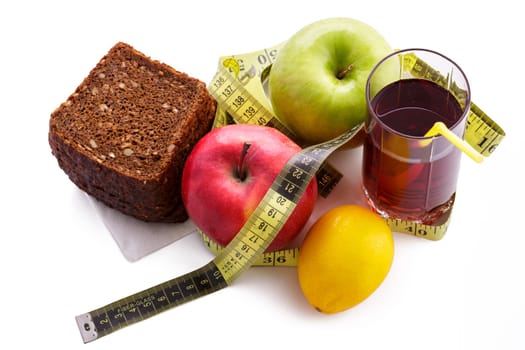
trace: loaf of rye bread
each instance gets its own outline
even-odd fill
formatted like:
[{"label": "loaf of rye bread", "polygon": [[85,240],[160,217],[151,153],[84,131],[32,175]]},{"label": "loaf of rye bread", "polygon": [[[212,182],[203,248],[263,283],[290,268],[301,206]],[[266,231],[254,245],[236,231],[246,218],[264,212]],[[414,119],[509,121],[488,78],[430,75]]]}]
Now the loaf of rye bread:
[{"label": "loaf of rye bread", "polygon": [[153,60],[124,43],[117,43],[98,63],[71,96],[51,114],[48,138],[52,152],[61,168],[78,187],[105,204],[126,214],[145,221],[160,222],[180,222],[188,219],[180,197],[180,181],[185,160],[195,143],[210,130],[216,109],[216,102],[208,92],[204,83],[157,61]]}]

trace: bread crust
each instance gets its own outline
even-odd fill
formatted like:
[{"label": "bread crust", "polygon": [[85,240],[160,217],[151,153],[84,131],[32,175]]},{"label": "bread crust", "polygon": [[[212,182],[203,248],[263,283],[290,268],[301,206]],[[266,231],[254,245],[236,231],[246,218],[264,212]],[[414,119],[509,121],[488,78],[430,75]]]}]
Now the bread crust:
[{"label": "bread crust", "polygon": [[79,188],[105,204],[126,214],[145,221],[160,222],[180,222],[188,219],[180,195],[181,176],[185,160],[196,142],[210,130],[216,109],[216,102],[208,92],[204,83],[157,61],[153,60],[124,43],[117,43],[98,63],[70,97],[51,114],[48,137],[52,153],[56,158],[60,167]]}]

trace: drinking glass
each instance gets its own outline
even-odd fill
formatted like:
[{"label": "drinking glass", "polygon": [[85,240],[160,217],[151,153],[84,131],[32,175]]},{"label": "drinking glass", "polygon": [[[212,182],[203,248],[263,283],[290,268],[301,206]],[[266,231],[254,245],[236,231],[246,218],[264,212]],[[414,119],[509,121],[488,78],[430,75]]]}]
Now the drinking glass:
[{"label": "drinking glass", "polygon": [[438,121],[445,123],[448,128],[459,137],[463,137],[470,106],[470,90],[468,80],[460,67],[447,57],[435,51],[424,49],[408,49],[395,52],[382,59],[374,68],[369,75],[366,86],[367,116],[365,123],[365,138],[363,150],[362,186],[366,200],[373,209],[384,217],[413,221],[426,224],[438,224],[446,221],[453,207],[460,164],[461,152],[444,137],[440,135],[428,137],[424,134]]}]

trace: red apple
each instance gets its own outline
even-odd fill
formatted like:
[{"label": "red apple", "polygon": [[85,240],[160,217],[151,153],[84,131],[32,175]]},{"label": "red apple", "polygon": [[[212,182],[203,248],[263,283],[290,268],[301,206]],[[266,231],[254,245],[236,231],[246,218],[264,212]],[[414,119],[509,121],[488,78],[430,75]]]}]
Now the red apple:
[{"label": "red apple", "polygon": [[[296,143],[274,128],[263,126],[243,124],[235,124],[214,129],[204,136],[194,147],[186,161],[182,177],[182,199],[189,216],[196,226],[214,241],[222,246],[226,246],[238,232],[258,205],[288,160],[302,149]],[[312,213],[317,196],[317,184],[314,178],[308,186],[293,212],[276,237],[266,251],[274,251],[285,247],[300,232]]]}]

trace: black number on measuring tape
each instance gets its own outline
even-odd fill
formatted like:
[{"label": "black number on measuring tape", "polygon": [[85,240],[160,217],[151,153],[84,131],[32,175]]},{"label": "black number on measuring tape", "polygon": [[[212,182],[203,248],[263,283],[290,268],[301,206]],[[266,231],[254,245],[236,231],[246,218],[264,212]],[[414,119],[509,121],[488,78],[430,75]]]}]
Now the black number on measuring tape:
[{"label": "black number on measuring tape", "polygon": [[267,56],[263,54],[259,54],[257,58],[258,62],[262,65],[266,64],[268,61]]},{"label": "black number on measuring tape", "polygon": [[281,264],[286,263],[287,258],[285,257],[287,256],[282,255],[280,257],[279,255],[276,259],[276,263],[277,262]]},{"label": "black number on measuring tape", "polygon": [[250,241],[254,243],[258,243],[258,242],[260,238],[258,235],[254,234],[250,235],[249,239],[248,237],[249,241]]},{"label": "black number on measuring tape", "polygon": [[238,108],[242,106],[245,102],[244,96],[240,95],[236,97],[232,103],[234,107]]},{"label": "black number on measuring tape", "polygon": [[95,331],[99,332],[103,332],[108,330],[112,328],[112,326],[107,315],[108,314],[103,314],[93,317],[93,323],[95,327]]},{"label": "black number on measuring tape", "polygon": [[249,118],[253,117],[256,113],[256,109],[252,106],[249,106],[244,110],[243,115],[244,116],[248,118]]},{"label": "black number on measuring tape", "polygon": [[297,168],[292,172],[291,176],[299,180],[303,179],[305,175],[305,172],[301,169]]},{"label": "black number on measuring tape", "polygon": [[307,155],[304,155],[301,159],[300,163],[305,170],[306,171],[310,171],[313,167],[315,165],[314,161],[316,161],[311,157]]},{"label": "black number on measuring tape", "polygon": [[190,278],[180,282],[180,286],[183,297],[189,297],[195,295],[198,291],[197,284],[193,281],[194,280]]},{"label": "black number on measuring tape", "polygon": [[166,294],[170,303],[176,303],[183,298],[183,295],[181,291],[180,290],[178,285],[174,285],[167,288],[166,289]]},{"label": "black number on measuring tape", "polygon": [[109,321],[112,325],[117,325],[121,323],[125,322],[124,315],[124,313],[119,310],[109,310],[107,314]]},{"label": "black number on measuring tape", "polygon": [[270,208],[267,212],[268,217],[273,218],[271,219],[275,219],[278,212],[276,209],[272,208]]},{"label": "black number on measuring tape", "polygon": [[491,153],[495,150],[498,145],[498,144],[491,143],[493,142],[491,141],[490,143],[486,144],[488,140],[490,139],[486,136],[481,137],[483,138],[481,142],[479,142],[477,146],[484,151],[485,149],[490,153]]},{"label": "black number on measuring tape", "polygon": [[268,127],[268,122],[264,117],[260,117],[257,119],[257,123],[260,125],[264,125],[262,126],[267,125]]},{"label": "black number on measuring tape", "polygon": [[164,307],[168,305],[170,303],[169,302],[168,298],[164,292],[165,291],[156,291],[158,292],[154,292],[153,296],[154,296],[153,302],[156,309],[159,309]]},{"label": "black number on measuring tape", "polygon": [[423,229],[425,228],[420,228],[413,226],[408,226],[405,228],[406,232],[407,232],[411,234],[424,236],[427,235],[427,230]]},{"label": "black number on measuring tape", "polygon": [[151,300],[150,301],[149,298],[146,300],[142,302],[144,303],[139,304],[138,307],[141,314],[147,314],[155,311],[155,309]]},{"label": "black number on measuring tape", "polygon": [[216,88],[220,88],[226,81],[227,80],[223,77],[221,76],[217,78],[213,83],[214,87]]},{"label": "black number on measuring tape", "polygon": [[329,174],[324,173],[320,173],[319,175],[318,173],[318,184],[321,184],[319,185],[324,186],[330,182],[331,178]]},{"label": "black number on measuring tape", "polygon": [[139,312],[136,305],[132,303],[131,307],[130,307],[123,312],[126,319],[127,320],[133,322],[139,318],[140,316]]},{"label": "black number on measuring tape", "polygon": [[292,201],[295,201],[297,195],[300,189],[300,188],[292,183],[286,181],[281,184],[277,192],[284,197]]},{"label": "black number on measuring tape", "polygon": [[262,53],[257,56],[257,60],[260,65],[264,66],[274,61],[277,55],[277,50],[275,49],[271,50],[264,50],[264,53]]},{"label": "black number on measuring tape", "polygon": [[271,255],[267,255],[263,257],[263,263],[266,264],[273,264],[273,257]]},{"label": "black number on measuring tape", "polygon": [[258,230],[262,232],[266,232],[266,231],[269,226],[269,224],[267,222],[263,221],[262,220],[258,226]]},{"label": "black number on measuring tape", "polygon": [[278,196],[276,200],[276,203],[282,206],[284,206],[285,205],[287,201],[286,198],[282,197],[283,196]]},{"label": "black number on measuring tape", "polygon": [[231,85],[227,85],[224,89],[223,88],[222,95],[227,98],[231,96],[233,94],[234,90]]}]

